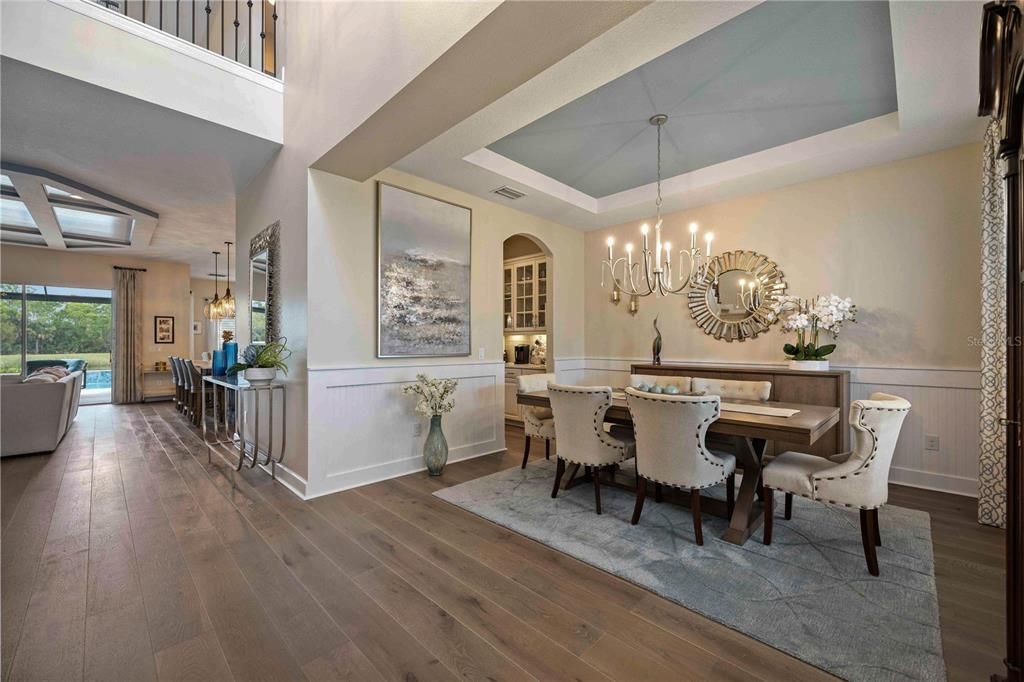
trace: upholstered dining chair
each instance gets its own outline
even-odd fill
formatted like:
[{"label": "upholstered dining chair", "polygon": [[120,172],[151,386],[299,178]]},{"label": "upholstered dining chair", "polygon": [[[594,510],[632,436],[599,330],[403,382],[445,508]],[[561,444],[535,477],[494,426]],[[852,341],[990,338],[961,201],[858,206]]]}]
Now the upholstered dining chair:
[{"label": "upholstered dining chair", "polygon": [[[523,419],[525,444],[521,468],[525,469],[529,456],[532,438],[544,439],[545,443],[545,458],[550,459],[550,442],[555,439],[555,429],[552,409],[522,405],[518,408]],[[520,394],[547,390],[549,383],[555,382],[555,374],[551,373],[538,373],[519,375],[517,389]]]},{"label": "upholstered dining chair", "polygon": [[201,371],[196,367],[191,359],[184,359],[186,379],[188,390],[188,401],[191,408],[191,416],[193,423],[197,426],[201,426],[205,413],[205,407],[202,403],[201,383],[202,379]]},{"label": "upholstered dining chair", "polygon": [[567,463],[585,467],[591,475],[594,486],[596,514],[601,514],[600,483],[600,471],[632,458],[636,450],[631,429],[614,425],[606,432],[604,424],[605,413],[612,404],[612,391],[611,387],[580,386],[549,384],[548,389],[558,440],[556,475],[551,497],[555,499]]},{"label": "upholstered dining chair", "polygon": [[726,482],[728,513],[730,517],[734,506],[736,458],[731,454],[712,451],[706,445],[707,428],[720,416],[720,400],[718,396],[688,396],[651,394],[629,387],[625,392],[633,422],[636,442],[637,494],[634,512],[631,522],[634,526],[639,522],[646,496],[648,482],[655,483],[657,491],[663,485],[690,490],[690,504],[693,520],[696,544],[703,545],[700,499],[700,490]]},{"label": "upholstered dining chair", "polygon": [[174,356],[168,356],[168,362],[172,377],[172,382],[174,385],[174,394],[173,399],[176,410],[181,411],[181,393],[178,380],[178,371],[177,364]]},{"label": "upholstered dining chair", "polygon": [[722,400],[748,400],[764,402],[768,401],[771,395],[772,383],[768,381],[746,381],[693,377],[691,385],[694,392],[702,392],[706,395],[715,395],[720,396]]},{"label": "upholstered dining chair", "polygon": [[767,464],[763,471],[765,518],[763,532],[763,544],[771,545],[773,529],[773,490],[784,491],[786,499],[785,519],[792,518],[792,495],[797,495],[828,504],[859,508],[863,548],[869,572],[875,576],[879,575],[876,547],[882,545],[878,524],[878,509],[887,502],[889,471],[898,436],[912,404],[900,397],[883,393],[875,393],[867,400],[854,400],[850,408],[850,423],[854,430],[854,447],[852,451],[827,458],[791,451],[784,452]]},{"label": "upholstered dining chair", "polygon": [[179,357],[172,357],[172,363],[177,372],[176,384],[179,406],[179,411],[185,415],[190,417],[189,392],[186,380],[186,370],[183,359]]}]

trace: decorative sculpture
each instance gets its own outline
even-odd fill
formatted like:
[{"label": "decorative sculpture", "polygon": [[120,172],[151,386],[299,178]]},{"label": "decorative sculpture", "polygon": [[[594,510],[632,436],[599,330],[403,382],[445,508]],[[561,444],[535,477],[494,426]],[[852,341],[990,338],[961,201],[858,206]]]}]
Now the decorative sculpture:
[{"label": "decorative sculpture", "polygon": [[658,318],[656,315],[653,324],[654,328],[657,333],[652,345],[653,365],[661,365],[662,336],[657,324]]}]

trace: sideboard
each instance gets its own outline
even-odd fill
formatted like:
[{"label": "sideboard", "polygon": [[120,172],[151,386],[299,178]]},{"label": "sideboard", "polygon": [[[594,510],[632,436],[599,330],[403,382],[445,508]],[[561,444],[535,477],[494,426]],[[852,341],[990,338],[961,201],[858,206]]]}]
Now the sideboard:
[{"label": "sideboard", "polygon": [[775,401],[827,406],[840,408],[840,422],[810,447],[783,443],[769,444],[768,455],[792,449],[826,457],[849,450],[849,409],[850,403],[849,372],[844,370],[810,371],[793,370],[786,368],[744,368],[704,365],[668,364],[636,364],[631,367],[632,374],[700,377],[722,379],[753,381],[769,381],[772,385],[770,400]]}]

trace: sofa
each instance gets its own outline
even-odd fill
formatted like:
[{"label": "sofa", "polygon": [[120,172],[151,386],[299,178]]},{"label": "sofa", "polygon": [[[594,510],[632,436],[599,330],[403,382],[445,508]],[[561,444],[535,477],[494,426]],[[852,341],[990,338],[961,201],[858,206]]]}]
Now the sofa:
[{"label": "sofa", "polygon": [[0,457],[32,453],[51,452],[57,447],[77,416],[84,379],[84,371],[75,371],[52,383],[26,383],[18,381],[5,381],[0,384]]},{"label": "sofa", "polygon": [[64,367],[70,372],[83,371],[83,388],[87,386],[88,376],[87,370],[88,362],[83,359],[72,358],[69,359],[29,360],[26,363],[26,375],[30,375],[40,369],[47,367]]}]

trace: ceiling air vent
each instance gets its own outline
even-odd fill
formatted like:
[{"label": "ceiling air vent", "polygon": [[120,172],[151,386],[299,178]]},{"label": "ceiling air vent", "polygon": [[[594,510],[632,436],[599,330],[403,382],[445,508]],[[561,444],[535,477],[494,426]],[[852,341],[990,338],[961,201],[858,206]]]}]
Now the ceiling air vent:
[{"label": "ceiling air vent", "polygon": [[525,193],[508,186],[502,186],[491,191],[493,193],[511,200],[516,200],[525,196]]}]

